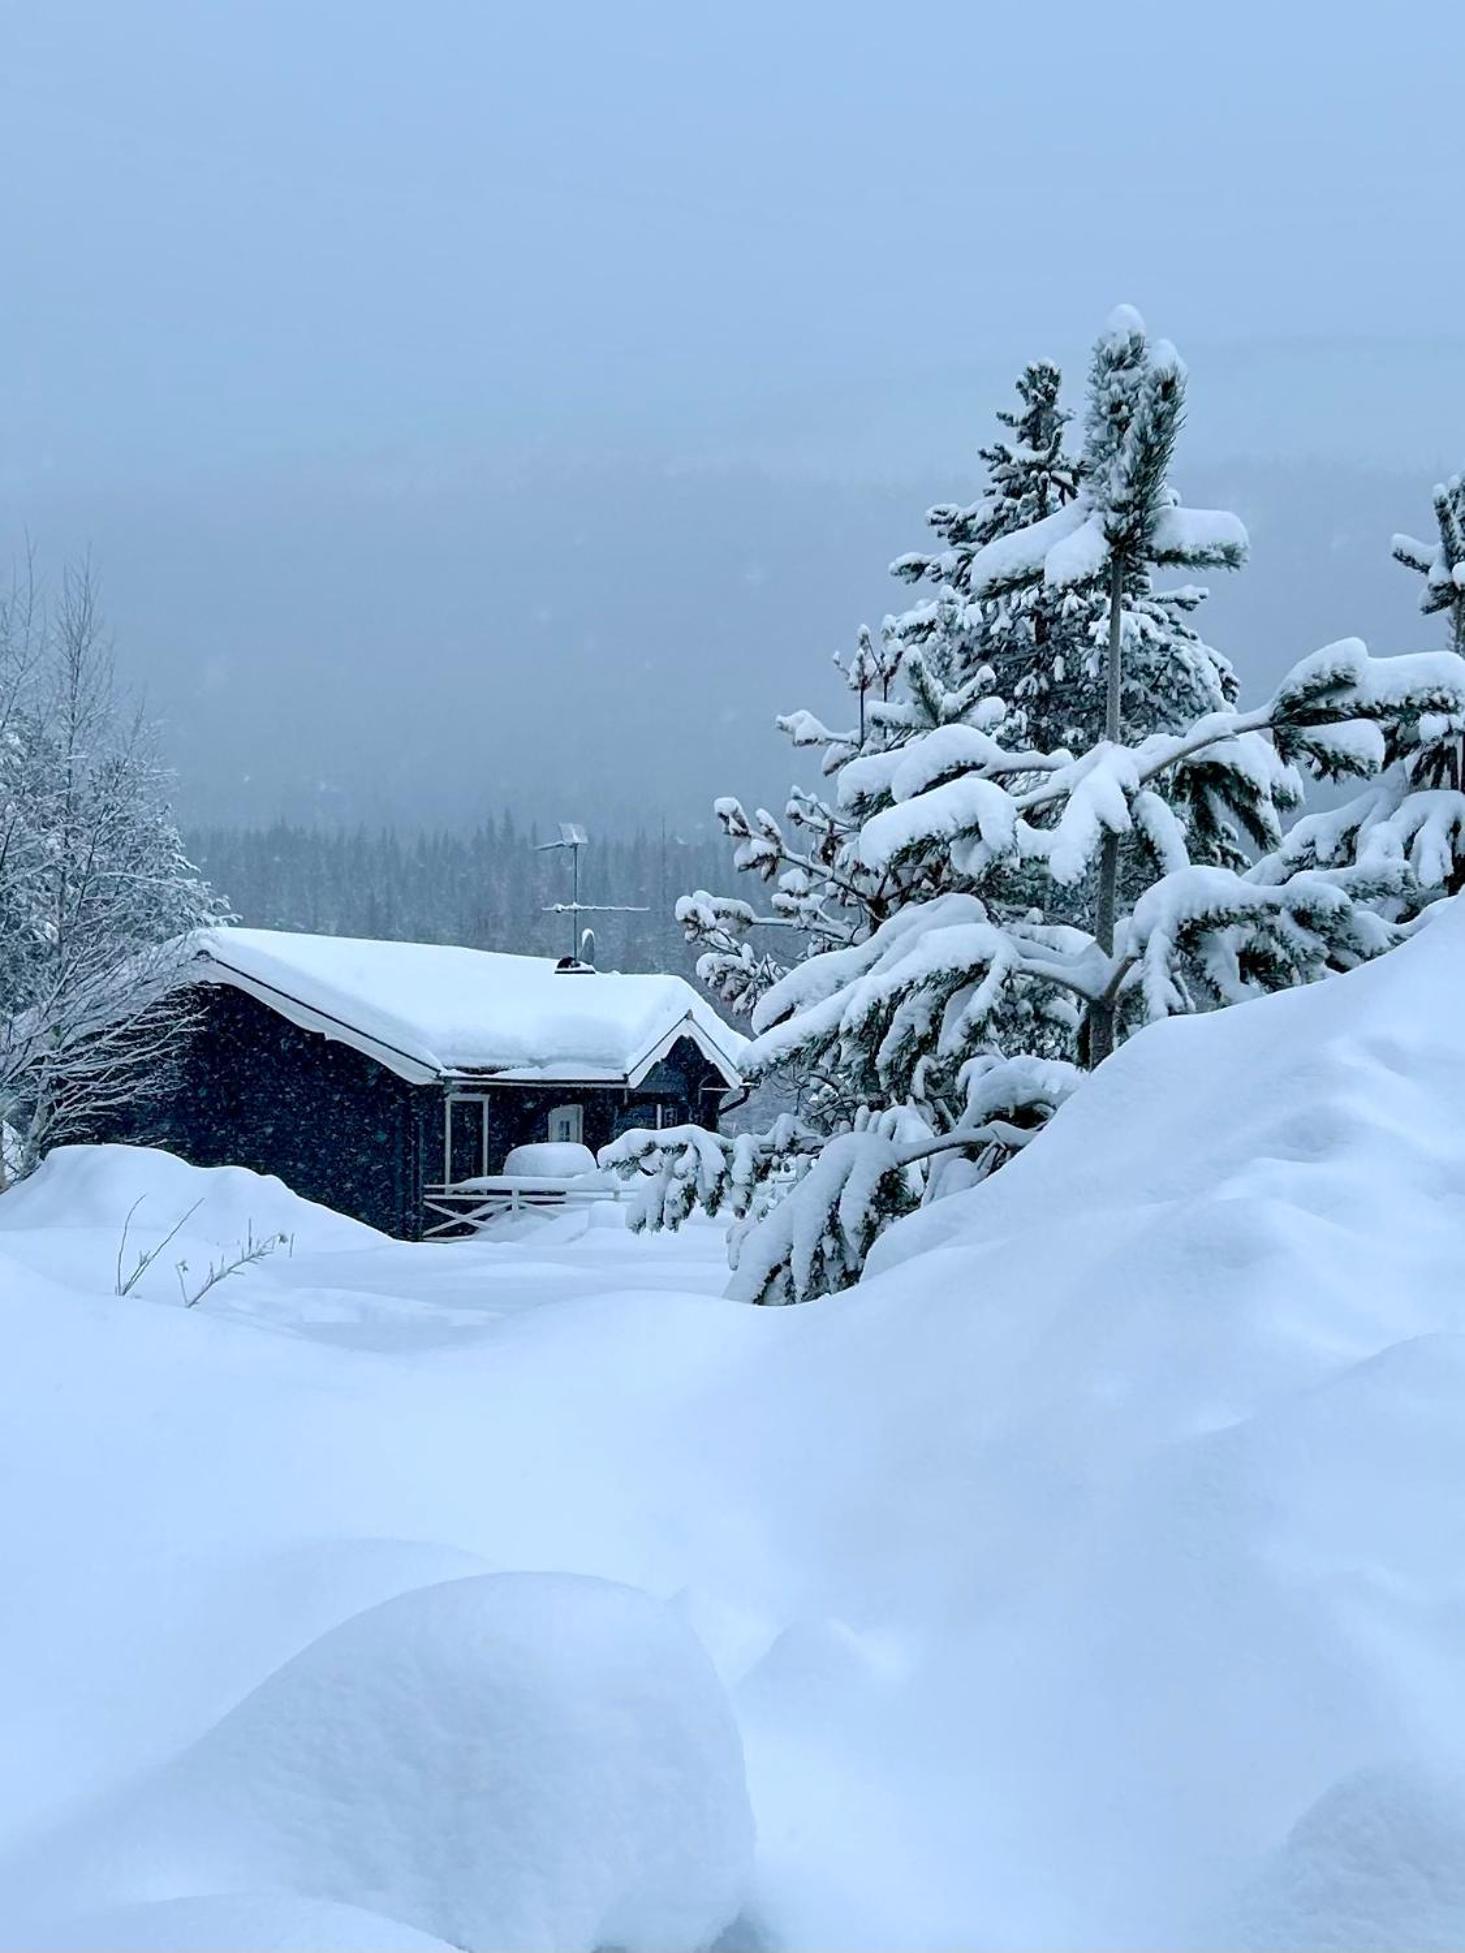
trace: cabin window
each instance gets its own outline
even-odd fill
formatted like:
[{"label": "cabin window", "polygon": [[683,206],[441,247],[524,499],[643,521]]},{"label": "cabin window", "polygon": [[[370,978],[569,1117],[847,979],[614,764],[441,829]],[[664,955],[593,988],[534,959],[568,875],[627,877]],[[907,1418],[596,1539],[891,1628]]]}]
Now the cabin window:
[{"label": "cabin window", "polygon": [[579,1104],[555,1106],[548,1114],[547,1127],[547,1140],[557,1143],[581,1143],[583,1136],[583,1111]]}]

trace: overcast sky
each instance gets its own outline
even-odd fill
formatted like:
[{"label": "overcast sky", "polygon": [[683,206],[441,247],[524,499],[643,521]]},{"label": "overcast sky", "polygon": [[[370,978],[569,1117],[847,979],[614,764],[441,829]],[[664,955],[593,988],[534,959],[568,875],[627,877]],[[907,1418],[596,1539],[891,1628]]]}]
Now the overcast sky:
[{"label": "overcast sky", "polygon": [[1465,459],[1465,264],[1458,245],[1465,9],[1435,0],[1402,10],[1289,4],[1040,6],[501,4],[448,0],[0,0],[0,171],[7,189],[0,330],[0,547],[12,555],[29,533],[47,564],[92,549],[125,662],[168,721],[184,809],[205,817],[456,815],[515,799],[529,811],[687,817],[717,790],[775,794],[788,769],[767,724],[773,710],[828,699],[828,655],[896,599],[883,566],[918,541],[924,504],[970,489],[975,451],[1020,361],[1047,352],[1080,373],[1085,341],[1121,298],[1182,347],[1194,374],[1184,489],[1232,496],[1254,530],[1255,563],[1213,607],[1208,628],[1251,677],[1340,628],[1423,642],[1406,579],[1386,563],[1389,530],[1426,523],[1429,482]]}]

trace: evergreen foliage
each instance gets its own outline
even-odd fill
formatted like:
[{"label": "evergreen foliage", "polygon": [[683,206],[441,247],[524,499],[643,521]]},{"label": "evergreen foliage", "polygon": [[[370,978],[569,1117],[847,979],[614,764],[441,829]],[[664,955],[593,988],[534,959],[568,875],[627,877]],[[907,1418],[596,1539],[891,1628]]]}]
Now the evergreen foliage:
[{"label": "evergreen foliage", "polygon": [[[1395,920],[1413,918],[1442,893],[1457,893],[1465,881],[1465,719],[1458,710],[1443,709],[1394,718],[1386,726],[1371,728],[1376,773],[1363,790],[1342,805],[1298,820],[1258,873],[1277,880],[1303,869],[1347,882],[1366,875],[1394,878],[1387,911]],[[1398,534],[1393,539],[1394,558],[1425,578],[1419,609],[1446,619],[1451,653],[1465,669],[1465,482],[1458,475],[1433,491],[1438,540],[1432,546]]]},{"label": "evergreen foliage", "polygon": [[[675,1224],[692,1196],[735,1213],[733,1292],[760,1302],[798,1300],[854,1279],[877,1232],[898,1212],[989,1172],[1022,1147],[1116,1040],[1153,1017],[1214,1007],[1350,967],[1397,942],[1413,869],[1399,858],[1322,875],[1287,854],[1282,817],[1301,800],[1304,776],[1371,775],[1465,705],[1461,662],[1445,653],[1376,661],[1353,639],[1306,658],[1263,707],[1241,712],[1230,668],[1189,623],[1203,592],[1156,590],[1162,571],[1240,566],[1248,543],[1233,514],[1185,508],[1169,480],[1187,388],[1180,359],[1124,308],[1093,351],[1081,454],[1064,457],[1056,373],[1029,367],[1007,440],[988,450],[989,492],[973,507],[931,512],[943,550],[897,561],[898,576],[937,584],[935,595],[885,627],[883,689],[852,732],[833,732],[804,712],[780,723],[798,746],[821,748],[827,794],[794,793],[785,822],[718,802],[737,866],[770,886],[765,907],[701,892],[678,905],[707,983],[752,1014],[751,1071],[797,1080],[801,1116],[754,1148],[631,1135],[608,1162],[663,1188],[637,1211],[641,1225]],[[1073,743],[1029,742],[1061,726]]]},{"label": "evergreen foliage", "polygon": [[1450,624],[1451,649],[1465,657],[1465,479],[1458,475],[1435,488],[1432,497],[1438,540],[1430,546],[1403,534],[1393,537],[1393,557],[1425,578],[1425,588],[1420,597],[1420,610],[1427,615],[1447,612]]}]

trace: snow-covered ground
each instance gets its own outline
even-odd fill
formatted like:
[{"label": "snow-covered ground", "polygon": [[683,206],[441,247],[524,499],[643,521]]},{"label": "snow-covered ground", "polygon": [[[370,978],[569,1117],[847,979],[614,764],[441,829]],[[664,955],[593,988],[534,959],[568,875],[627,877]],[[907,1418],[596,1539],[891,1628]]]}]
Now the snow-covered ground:
[{"label": "snow-covered ground", "polygon": [[[89,1947],[674,1946],[919,1949],[1208,1945],[1454,1947],[1465,1941],[1465,907],[1455,903],[1410,946],[1345,980],[1141,1034],[1002,1175],[895,1229],[857,1292],[784,1312],[727,1304],[717,1231],[639,1242],[598,1216],[558,1220],[511,1244],[395,1245],[237,1170],[204,1175],[155,1154],[64,1152],[0,1202],[0,1729],[0,1941]],[[250,1230],[294,1240],[184,1309],[180,1289]],[[129,1295],[115,1295],[121,1225],[136,1200],[122,1272],[199,1198],[204,1202]]]}]

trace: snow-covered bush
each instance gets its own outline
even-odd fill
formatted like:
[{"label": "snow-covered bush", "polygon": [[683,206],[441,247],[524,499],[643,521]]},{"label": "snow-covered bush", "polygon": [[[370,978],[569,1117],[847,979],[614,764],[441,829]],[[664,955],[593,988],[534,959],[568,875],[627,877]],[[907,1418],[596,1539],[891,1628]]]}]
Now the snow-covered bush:
[{"label": "snow-covered bush", "polygon": [[[1152,1018],[1216,1007],[1351,967],[1396,943],[1408,916],[1442,887],[1460,816],[1417,790],[1407,765],[1378,782],[1393,824],[1372,820],[1376,846],[1325,855],[1307,823],[1283,830],[1304,795],[1304,777],[1372,776],[1447,736],[1465,708],[1465,661],[1448,651],[1375,661],[1355,639],[1305,657],[1260,708],[1240,710],[1234,674],[1190,624],[1204,592],[1155,588],[1163,571],[1240,566],[1248,539],[1234,514],[1185,507],[1169,480],[1188,384],[1179,356],[1121,307],[1093,351],[1081,451],[1064,454],[1054,369],[1032,365],[1019,384],[1023,412],[1004,417],[1016,438],[987,450],[989,492],[973,507],[932,511],[942,551],[898,560],[898,575],[937,584],[936,594],[862,643],[848,674],[862,701],[859,727],[834,733],[806,712],[780,722],[797,745],[821,747],[828,797],[794,793],[785,823],[727,800],[716,804],[740,868],[772,885],[767,910],[700,892],[678,906],[707,982],[753,1018],[747,1070],[801,1081],[803,1117],[753,1138],[628,1135],[606,1163],[651,1180],[632,1225],[678,1224],[695,1200],[732,1211],[733,1293],[761,1302],[798,1300],[848,1283],[889,1218],[998,1167],[1024,1145],[1116,1042]],[[752,938],[777,930],[794,950],[782,963]]]}]

